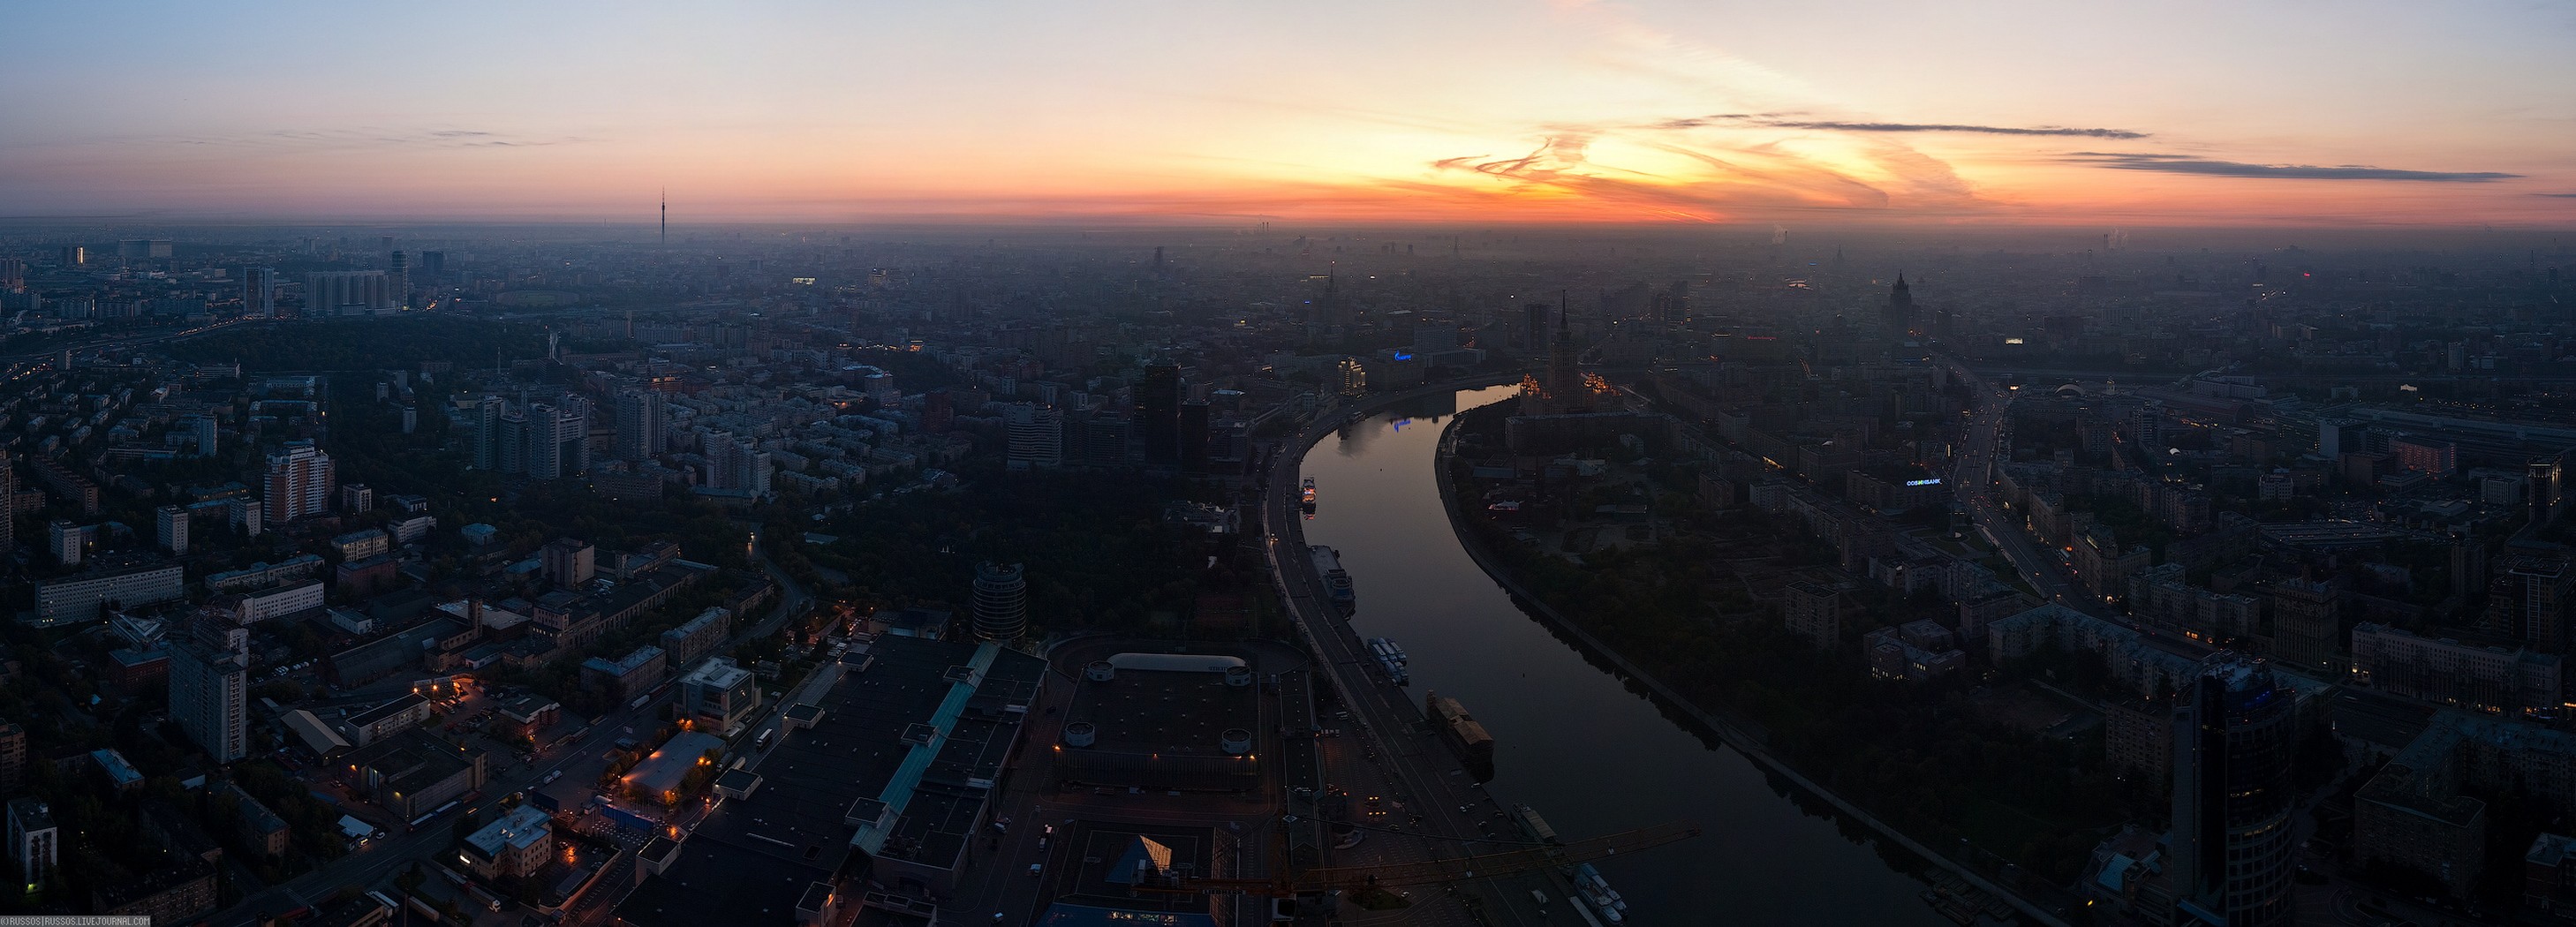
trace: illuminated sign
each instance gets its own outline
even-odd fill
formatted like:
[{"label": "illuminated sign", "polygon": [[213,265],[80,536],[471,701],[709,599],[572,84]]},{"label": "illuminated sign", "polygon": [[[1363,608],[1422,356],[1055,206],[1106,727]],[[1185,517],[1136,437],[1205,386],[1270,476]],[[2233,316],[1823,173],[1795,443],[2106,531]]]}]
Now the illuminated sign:
[{"label": "illuminated sign", "polygon": [[1410,353],[1399,352],[1392,355],[1394,360],[1399,361],[1408,361],[1413,359],[1414,355]]},{"label": "illuminated sign", "polygon": [[1904,485],[1907,487],[1917,487],[1938,485],[1943,481],[1938,478],[1930,478],[1907,481]]}]

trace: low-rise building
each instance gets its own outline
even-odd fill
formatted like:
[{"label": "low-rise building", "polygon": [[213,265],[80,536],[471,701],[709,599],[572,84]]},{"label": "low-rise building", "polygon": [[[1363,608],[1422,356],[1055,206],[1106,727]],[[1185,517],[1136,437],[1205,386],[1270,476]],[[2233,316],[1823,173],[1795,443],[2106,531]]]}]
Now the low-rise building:
[{"label": "low-rise building", "polygon": [[211,910],[217,902],[216,866],[201,857],[183,857],[173,863],[134,879],[113,881],[94,889],[92,898],[93,910],[101,916],[144,916],[155,924],[183,922],[194,915]]},{"label": "low-rise building", "polygon": [[541,869],[550,858],[553,845],[550,816],[534,806],[522,804],[467,836],[459,850],[468,868],[484,879],[526,876]]},{"label": "low-rise building", "polygon": [[96,569],[36,584],[36,607],[31,623],[40,628],[98,620],[104,603],[113,602],[128,608],[178,599],[184,595],[184,569],[178,564],[147,564],[117,568]]},{"label": "low-rise building", "polygon": [[688,715],[715,732],[727,732],[750,717],[762,703],[761,692],[751,672],[722,657],[714,657],[706,660],[680,681],[680,707]]},{"label": "low-rise building", "polygon": [[2576,922],[2576,838],[2543,832],[2537,836],[2524,857],[2524,909],[2527,914],[2557,922]]},{"label": "low-rise building", "polygon": [[2353,827],[2354,854],[2366,864],[2377,863],[2405,867],[2440,880],[2454,897],[2467,897],[2482,870],[2482,853],[2487,825],[2484,802],[2460,794],[2455,765],[2427,756],[2424,769],[2417,769],[2402,758],[2382,768],[2355,796]]},{"label": "low-rise building", "polygon": [[351,743],[362,746],[417,725],[426,720],[432,711],[428,700],[421,695],[407,693],[383,704],[349,715],[343,719],[343,724],[349,732]]},{"label": "low-rise building", "polygon": [[623,701],[639,696],[664,680],[667,674],[667,657],[660,647],[646,645],[615,661],[600,657],[591,658],[581,663],[580,672],[582,684],[601,692],[613,701]]},{"label": "low-rise building", "polygon": [[418,729],[401,732],[352,751],[341,764],[352,785],[400,820],[414,820],[484,784],[488,773],[486,755],[441,741]]},{"label": "low-rise building", "polygon": [[2457,640],[2426,638],[2400,628],[2365,622],[2353,628],[2351,680],[2395,695],[2466,708],[2511,714],[2558,707],[2563,700],[2563,657],[2523,649],[2465,644]]},{"label": "low-rise building", "polygon": [[669,663],[676,665],[685,665],[721,646],[729,635],[731,612],[720,606],[711,606],[687,622],[664,632],[660,638],[660,645],[665,652]]},{"label": "low-rise building", "polygon": [[288,584],[261,591],[239,593],[239,612],[242,623],[251,624],[271,618],[323,607],[325,603],[325,586],[318,579],[299,583]]}]

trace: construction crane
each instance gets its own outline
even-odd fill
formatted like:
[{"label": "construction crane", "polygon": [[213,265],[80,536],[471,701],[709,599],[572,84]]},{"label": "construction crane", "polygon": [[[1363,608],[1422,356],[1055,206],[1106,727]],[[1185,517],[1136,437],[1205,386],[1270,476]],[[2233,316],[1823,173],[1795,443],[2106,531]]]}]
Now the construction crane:
[{"label": "construction crane", "polygon": [[1566,843],[1527,844],[1514,849],[1450,858],[1359,867],[1318,867],[1270,878],[1227,878],[1176,876],[1157,884],[1136,886],[1140,890],[1181,894],[1242,893],[1279,899],[1337,891],[1357,892],[1370,888],[1395,888],[1510,876],[1552,868],[1569,867],[1627,852],[1643,850],[1699,836],[1702,830],[1687,823],[1670,823]]}]

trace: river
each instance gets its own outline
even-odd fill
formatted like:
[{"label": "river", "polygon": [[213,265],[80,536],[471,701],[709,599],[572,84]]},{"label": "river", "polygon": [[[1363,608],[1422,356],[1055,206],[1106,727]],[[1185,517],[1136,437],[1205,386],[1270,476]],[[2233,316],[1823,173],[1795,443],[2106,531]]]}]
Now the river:
[{"label": "river", "polygon": [[1513,386],[1457,393],[1454,401],[1380,414],[1327,436],[1305,456],[1303,475],[1316,481],[1320,507],[1303,529],[1308,542],[1335,547],[1354,582],[1358,634],[1393,637],[1409,654],[1413,698],[1430,689],[1459,699],[1497,739],[1494,794],[1507,803],[1530,803],[1570,840],[1672,820],[1693,821],[1705,831],[1696,839],[1596,864],[1628,901],[1636,925],[1797,924],[1948,925],[1919,898],[1923,885],[1891,868],[1872,844],[1852,840],[1830,819],[1810,815],[1774,788],[1761,769],[1731,749],[1712,746],[1522,611],[1462,550],[1437,497],[1435,456],[1446,413],[1509,398]]}]

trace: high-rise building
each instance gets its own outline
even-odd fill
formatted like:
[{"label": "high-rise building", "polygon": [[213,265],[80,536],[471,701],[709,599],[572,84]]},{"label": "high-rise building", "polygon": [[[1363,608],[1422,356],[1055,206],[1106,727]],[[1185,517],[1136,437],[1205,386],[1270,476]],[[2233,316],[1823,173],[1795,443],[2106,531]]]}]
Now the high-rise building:
[{"label": "high-rise building", "polygon": [[25,730],[22,726],[8,722],[0,722],[0,794],[9,794],[18,792],[25,785],[25,766],[27,739]]},{"label": "high-rise building", "polygon": [[2490,584],[2487,620],[2491,631],[2527,643],[2532,649],[2558,654],[2568,649],[2571,604],[2576,602],[2576,559],[2560,553],[2514,554],[2496,574]]},{"label": "high-rise building", "polygon": [[309,316],[363,315],[392,311],[395,303],[386,271],[372,271],[336,271],[308,273],[305,278],[305,314]]},{"label": "high-rise building", "polygon": [[1185,473],[1204,473],[1208,470],[1211,424],[1211,406],[1206,400],[1189,400],[1182,403],[1180,409],[1178,439],[1179,443],[1179,461]]},{"label": "high-rise building", "polygon": [[17,290],[25,285],[26,261],[21,258],[0,258],[0,290]]},{"label": "high-rise building", "polygon": [[15,551],[15,504],[17,489],[14,468],[9,455],[4,451],[0,451],[0,556],[8,556]]},{"label": "high-rise building", "polygon": [[434,275],[444,273],[444,251],[423,251],[422,256],[422,270],[426,273]]},{"label": "high-rise building", "polygon": [[263,520],[268,525],[279,525],[299,519],[327,513],[336,484],[335,463],[310,440],[288,441],[284,452],[268,455]]},{"label": "high-rise building", "polygon": [[525,416],[525,435],[521,444],[525,458],[525,472],[534,479],[553,479],[584,472],[587,468],[587,420],[578,411],[552,403],[530,403]]},{"label": "high-rise building", "polygon": [[219,421],[211,414],[190,417],[187,423],[196,445],[196,455],[200,457],[210,457],[219,454]]},{"label": "high-rise building", "polygon": [[1028,403],[1015,403],[1004,407],[1004,420],[1008,435],[1007,465],[1012,469],[1053,468],[1063,463],[1063,417],[1060,409]]},{"label": "high-rise building", "polygon": [[477,400],[473,417],[474,465],[476,469],[505,472],[516,468],[513,462],[503,456],[502,447],[507,403],[500,396],[487,394]]},{"label": "high-rise building", "polygon": [[190,516],[185,508],[175,505],[166,505],[156,509],[156,533],[160,546],[174,555],[185,555],[189,549]]},{"label": "high-rise building", "polygon": [[1019,640],[1027,631],[1026,586],[1022,564],[978,563],[974,586],[973,609],[973,633],[981,640],[1008,642]]},{"label": "high-rise building", "polygon": [[409,263],[404,251],[397,250],[390,252],[386,276],[388,291],[395,307],[407,309],[411,308]]},{"label": "high-rise building", "polygon": [[248,629],[219,618],[201,617],[197,626],[170,647],[168,708],[173,719],[217,764],[240,760],[248,753],[245,720],[248,666]]},{"label": "high-rise building", "polygon": [[2176,717],[2171,871],[2178,910],[2175,923],[2224,927],[2264,927],[2291,922],[2291,891],[2297,842],[2292,814],[2295,796],[2290,777],[2295,737],[2294,694],[2278,683],[2266,663],[2223,651],[2205,662],[2183,695]]},{"label": "high-rise building", "polygon": [[667,400],[661,393],[641,388],[627,388],[618,394],[615,407],[616,455],[621,458],[638,462],[651,460],[666,447]]},{"label": "high-rise building", "polygon": [[1145,460],[1148,465],[1177,463],[1179,458],[1179,418],[1183,389],[1180,365],[1168,359],[1147,364],[1142,380],[1135,389],[1135,403],[1138,431],[1145,444]]},{"label": "high-rise building", "polygon": [[85,561],[89,549],[95,540],[97,527],[80,525],[67,519],[55,519],[47,525],[47,546],[58,565],[69,567],[79,565]]},{"label": "high-rise building", "polygon": [[276,272],[274,268],[265,266],[245,267],[244,274],[244,315],[256,318],[266,318],[275,316]]},{"label": "high-rise building", "polygon": [[11,859],[19,865],[21,884],[26,895],[38,894],[53,877],[58,861],[59,839],[58,830],[46,803],[36,798],[22,797],[8,802],[9,851]]}]

